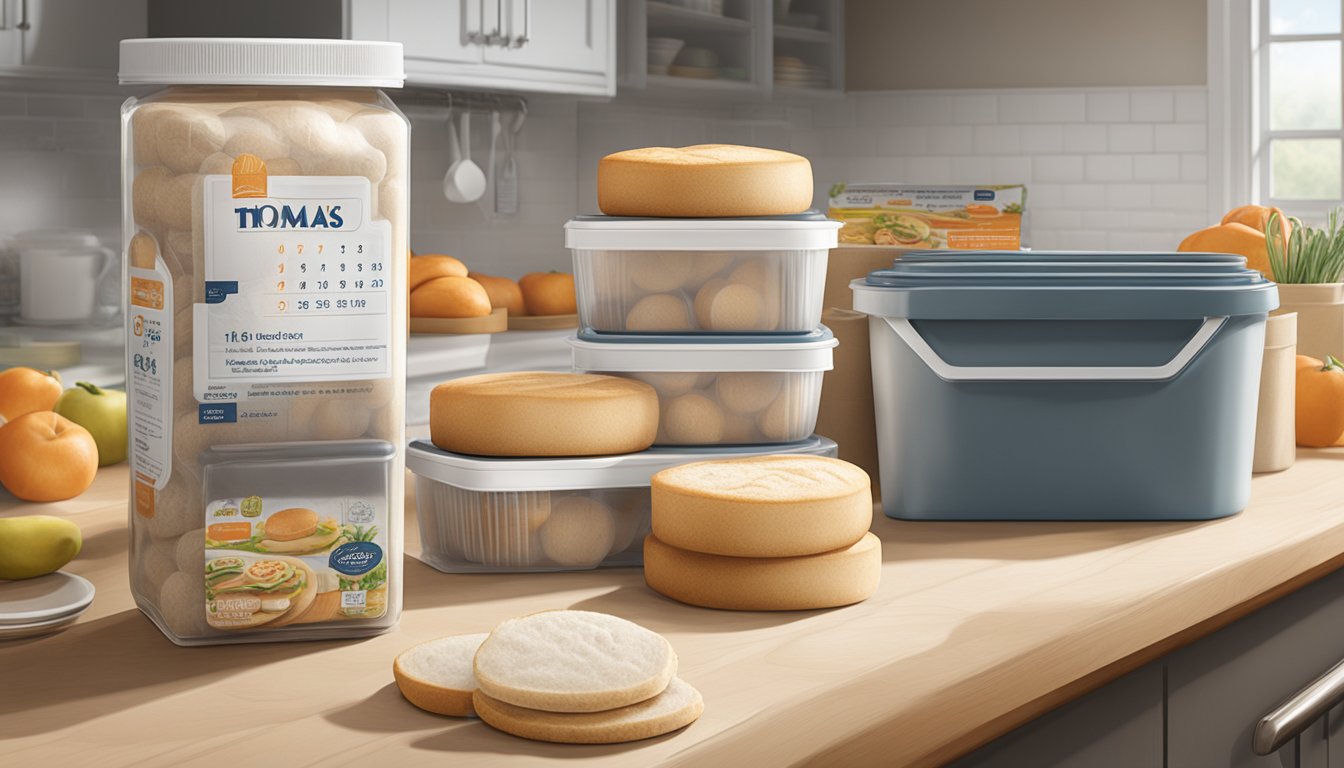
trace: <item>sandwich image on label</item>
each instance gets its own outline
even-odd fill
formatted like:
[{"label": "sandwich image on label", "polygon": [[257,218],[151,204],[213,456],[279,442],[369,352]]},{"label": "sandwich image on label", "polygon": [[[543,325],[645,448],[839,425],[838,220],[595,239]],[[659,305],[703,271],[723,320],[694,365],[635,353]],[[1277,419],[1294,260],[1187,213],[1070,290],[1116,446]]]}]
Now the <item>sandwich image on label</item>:
[{"label": "sandwich image on label", "polygon": [[299,559],[285,557],[252,559],[239,556],[224,556],[206,560],[205,569],[207,622],[217,629],[247,629],[277,621],[285,617],[297,617],[309,608],[316,594],[315,578],[311,569]]},{"label": "sandwich image on label", "polygon": [[342,527],[335,518],[320,519],[316,512],[308,508],[294,507],[275,512],[263,522],[257,525],[258,531],[262,537],[257,547],[258,551],[291,554],[297,554],[322,551],[334,545],[343,533]]},{"label": "sandwich image on label", "polygon": [[[249,536],[244,529],[243,538],[215,539],[207,532],[207,544],[210,548],[239,550],[267,554],[302,555],[325,553],[344,543],[352,541],[371,541],[377,533],[377,528],[343,525],[335,517],[322,517],[314,510],[304,507],[289,507],[275,512],[265,519],[256,523]],[[248,516],[245,507],[242,515]]]}]

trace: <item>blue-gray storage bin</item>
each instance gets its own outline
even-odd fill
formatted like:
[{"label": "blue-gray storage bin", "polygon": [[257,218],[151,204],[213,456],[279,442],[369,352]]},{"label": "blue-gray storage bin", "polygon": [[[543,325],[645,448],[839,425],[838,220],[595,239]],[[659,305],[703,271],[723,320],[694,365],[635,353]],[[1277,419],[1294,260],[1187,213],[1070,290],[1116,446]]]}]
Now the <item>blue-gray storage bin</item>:
[{"label": "blue-gray storage bin", "polygon": [[852,282],[855,309],[868,314],[883,507],[889,517],[925,520],[1193,520],[1235,515],[1248,501],[1265,318],[1278,305],[1277,288],[1237,256],[1210,254],[1046,253],[1034,252],[930,252],[908,254],[889,268]]}]

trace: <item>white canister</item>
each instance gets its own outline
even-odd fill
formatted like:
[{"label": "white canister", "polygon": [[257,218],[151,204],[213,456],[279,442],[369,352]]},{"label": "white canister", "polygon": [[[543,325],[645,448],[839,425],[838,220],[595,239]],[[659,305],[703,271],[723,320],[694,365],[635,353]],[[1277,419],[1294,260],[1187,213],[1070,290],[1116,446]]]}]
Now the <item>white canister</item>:
[{"label": "white canister", "polygon": [[1296,356],[1297,352],[1298,318],[1296,313],[1270,315],[1267,321],[1256,426],[1253,466],[1254,473],[1281,471],[1293,465],[1296,455],[1295,418]]},{"label": "white canister", "polygon": [[16,235],[13,246],[19,255],[19,284],[20,321],[28,324],[43,325],[77,324],[93,320],[98,312],[98,287],[113,271],[118,264],[113,250],[102,246],[97,237],[87,232],[59,230],[35,230]]}]

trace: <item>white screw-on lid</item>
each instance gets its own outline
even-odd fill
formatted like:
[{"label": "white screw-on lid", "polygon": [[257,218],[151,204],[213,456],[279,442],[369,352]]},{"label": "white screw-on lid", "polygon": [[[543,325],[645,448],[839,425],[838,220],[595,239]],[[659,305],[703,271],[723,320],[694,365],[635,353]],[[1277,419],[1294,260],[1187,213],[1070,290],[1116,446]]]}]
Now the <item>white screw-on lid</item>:
[{"label": "white screw-on lid", "polygon": [[153,38],[121,40],[119,79],[120,84],[267,85],[290,85],[401,88],[405,80],[402,44],[390,42],[315,39],[221,38]]}]

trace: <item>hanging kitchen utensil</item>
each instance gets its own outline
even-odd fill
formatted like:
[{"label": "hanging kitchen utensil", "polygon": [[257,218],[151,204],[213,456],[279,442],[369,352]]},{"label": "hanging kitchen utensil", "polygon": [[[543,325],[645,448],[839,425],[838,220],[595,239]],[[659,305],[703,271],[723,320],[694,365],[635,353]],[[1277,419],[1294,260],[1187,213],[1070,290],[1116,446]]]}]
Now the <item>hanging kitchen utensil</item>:
[{"label": "hanging kitchen utensil", "polygon": [[504,158],[495,190],[495,212],[503,216],[517,214],[519,205],[518,182],[518,168],[516,155],[517,139],[526,116],[526,102],[520,98],[517,112],[514,115],[508,130],[504,131]]},{"label": "hanging kitchen utensil", "polygon": [[449,120],[450,137],[450,147],[454,160],[448,170],[444,180],[444,193],[448,200],[459,203],[469,203],[477,201],[485,194],[487,182],[484,172],[470,157],[470,111],[462,110],[460,130],[455,132],[452,120]]}]

